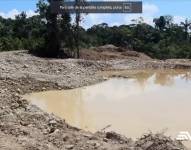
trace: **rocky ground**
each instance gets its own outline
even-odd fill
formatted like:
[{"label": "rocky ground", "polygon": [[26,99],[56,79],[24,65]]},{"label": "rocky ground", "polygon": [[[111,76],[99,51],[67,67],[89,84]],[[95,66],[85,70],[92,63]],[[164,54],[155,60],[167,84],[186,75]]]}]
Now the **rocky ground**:
[{"label": "rocky ground", "polygon": [[171,60],[161,61],[149,59],[141,59],[138,55],[121,60],[104,60],[94,61],[90,60],[60,59],[49,59],[39,58],[26,53],[25,51],[14,52],[4,52],[0,53],[0,150],[65,150],[69,149],[80,150],[92,150],[96,149],[103,150],[175,150],[187,149],[179,142],[171,139],[161,134],[151,134],[145,135],[136,141],[130,139],[113,132],[104,133],[99,131],[94,134],[72,127],[63,120],[53,114],[49,114],[30,104],[26,100],[22,99],[21,95],[32,92],[56,89],[65,89],[78,87],[93,84],[107,79],[102,74],[96,73],[105,70],[114,70],[135,69],[156,68],[154,69],[165,68],[170,68],[187,69],[191,68],[191,60]]}]

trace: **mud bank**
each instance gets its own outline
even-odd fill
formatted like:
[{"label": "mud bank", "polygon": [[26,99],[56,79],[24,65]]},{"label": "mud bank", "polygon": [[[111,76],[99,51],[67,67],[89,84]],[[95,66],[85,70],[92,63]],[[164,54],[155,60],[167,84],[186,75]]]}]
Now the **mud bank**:
[{"label": "mud bank", "polygon": [[52,114],[49,114],[30,104],[25,100],[21,98],[21,95],[37,91],[74,88],[88,85],[103,81],[105,79],[104,75],[98,74],[97,72],[108,70],[138,69],[153,68],[172,68],[187,69],[191,68],[191,60],[173,60],[161,61],[149,59],[150,60],[144,60],[132,58],[124,60],[96,61],[67,59],[63,60],[55,59],[44,59],[32,56],[22,51],[18,52],[12,52],[0,53],[0,132],[0,149],[5,150],[13,149],[18,150],[63,150],[67,149],[82,150],[101,149],[116,150],[130,149],[133,150],[166,150],[185,149],[182,144],[160,134],[152,135],[154,134],[149,134],[142,137],[136,141],[130,139],[112,132],[106,133],[102,132],[98,132],[94,134],[72,127],[63,120]]}]

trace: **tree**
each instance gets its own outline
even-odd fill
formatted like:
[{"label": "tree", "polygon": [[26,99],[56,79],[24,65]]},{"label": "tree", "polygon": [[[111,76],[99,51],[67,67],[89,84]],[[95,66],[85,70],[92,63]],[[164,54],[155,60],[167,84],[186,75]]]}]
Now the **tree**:
[{"label": "tree", "polygon": [[144,18],[142,17],[138,17],[140,18],[130,20],[132,21],[134,25],[141,24],[144,22]]},{"label": "tree", "polygon": [[60,49],[61,43],[59,36],[59,32],[57,18],[57,14],[55,14],[51,13],[50,6],[50,0],[48,0],[48,3],[44,1],[46,0],[40,0],[37,4],[37,11],[40,15],[41,19],[41,21],[45,22],[46,29],[45,33],[46,32],[44,39],[45,39],[44,47],[37,53],[40,53],[40,55],[43,55],[47,57],[58,57]]},{"label": "tree", "polygon": [[13,30],[15,34],[14,36],[21,38],[27,38],[29,37],[27,27],[27,16],[25,12],[21,12],[21,14],[15,16],[14,27],[13,25]]},{"label": "tree", "polygon": [[161,31],[165,29],[166,23],[165,17],[163,16],[158,17],[160,18],[156,18],[152,21],[155,23],[155,27]]},{"label": "tree", "polygon": [[164,17],[166,24],[166,28],[171,28],[173,25],[173,17],[171,15],[168,15],[164,16]]},{"label": "tree", "polygon": [[189,35],[188,31],[191,26],[191,20],[186,19],[185,22],[181,22],[181,24],[183,27],[185,34],[185,39],[188,40],[189,40]]},{"label": "tree", "polygon": [[[80,58],[80,53],[79,40],[80,36],[79,38],[79,29],[80,23],[82,19],[82,17],[79,11],[76,11],[75,22],[74,35],[76,50],[76,57],[79,58]],[[75,0],[75,5],[77,6],[81,5],[85,3],[85,0]]]},{"label": "tree", "polygon": [[[80,48],[85,48],[93,46],[99,46],[107,44],[112,44],[120,47],[124,47],[130,50],[140,51],[154,58],[162,59],[175,58],[191,58],[191,47],[190,36],[191,22],[188,18],[180,24],[174,24],[172,15],[162,16],[153,20],[156,28],[144,22],[143,18],[134,19],[134,24],[117,26],[110,27],[107,23],[103,23],[93,26],[87,30],[80,26],[80,22],[82,19],[80,12],[76,13],[75,24],[71,24],[71,16],[67,12],[61,15],[57,14],[52,14],[50,10],[50,1],[44,0],[40,0],[37,4],[37,14],[31,17],[27,17],[25,11],[15,17],[15,19],[0,17],[0,51],[28,49],[31,53],[46,57],[74,57],[79,58],[80,54]],[[79,2],[83,0],[75,0]]]},{"label": "tree", "polygon": [[71,17],[69,13],[63,13],[65,14],[61,15],[60,22],[60,35],[61,45],[61,49],[69,48],[68,49],[70,50],[66,52],[67,51],[64,51],[66,56],[71,57],[75,57],[75,55],[74,48],[75,50],[74,44],[75,42],[74,41],[73,28],[70,22],[71,22]]}]

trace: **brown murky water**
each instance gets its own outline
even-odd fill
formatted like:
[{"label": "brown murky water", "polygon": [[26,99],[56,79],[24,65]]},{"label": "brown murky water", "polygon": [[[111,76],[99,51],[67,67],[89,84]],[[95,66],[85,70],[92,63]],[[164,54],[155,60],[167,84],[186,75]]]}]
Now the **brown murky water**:
[{"label": "brown murky water", "polygon": [[121,78],[114,78],[104,82],[91,86],[71,90],[43,92],[31,94],[26,96],[33,104],[37,105],[44,110],[48,112],[53,113],[65,119],[70,124],[77,127],[94,132],[100,130],[108,125],[112,126],[107,130],[112,130],[130,137],[136,138],[149,131],[155,132],[166,131],[166,134],[175,138],[180,131],[187,131],[191,133],[191,116],[190,118],[191,110],[191,72],[187,71],[175,71],[169,70],[167,71],[141,71],[134,74],[134,78],[125,79]]}]

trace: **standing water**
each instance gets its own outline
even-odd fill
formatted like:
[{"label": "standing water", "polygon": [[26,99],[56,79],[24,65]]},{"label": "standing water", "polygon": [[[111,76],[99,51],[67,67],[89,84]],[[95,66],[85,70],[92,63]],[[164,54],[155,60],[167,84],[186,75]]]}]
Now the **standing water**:
[{"label": "standing water", "polygon": [[34,93],[26,96],[27,99],[47,112],[53,113],[65,119],[70,124],[77,127],[94,132],[100,130],[109,125],[112,125],[109,129],[125,135],[128,137],[136,138],[141,136],[141,135],[150,131],[155,132],[166,131],[166,134],[175,138],[180,131],[186,131],[191,132],[191,116],[190,118],[191,110],[191,72],[187,71],[175,71],[147,71],[139,72],[132,78],[114,78],[104,82],[91,86],[71,90],[43,92],[39,93]]}]

